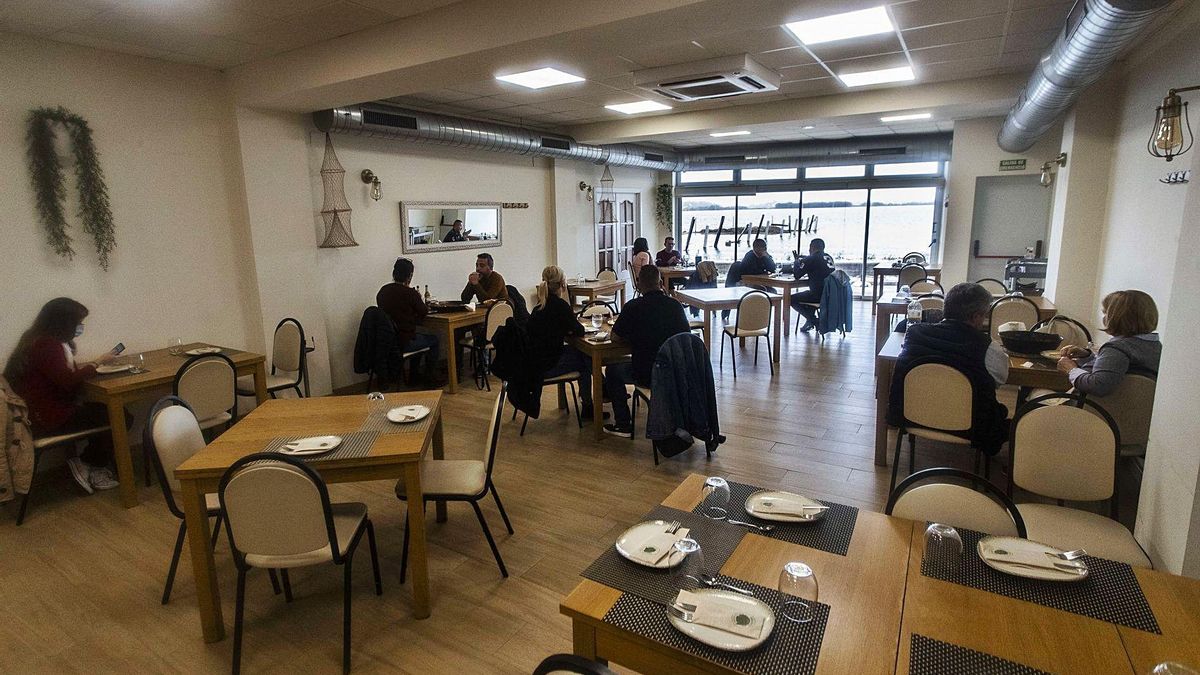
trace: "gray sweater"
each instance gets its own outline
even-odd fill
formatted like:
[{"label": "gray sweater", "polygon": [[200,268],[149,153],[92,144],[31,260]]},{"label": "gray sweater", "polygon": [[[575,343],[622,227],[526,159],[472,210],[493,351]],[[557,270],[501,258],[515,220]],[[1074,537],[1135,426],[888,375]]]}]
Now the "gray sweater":
[{"label": "gray sweater", "polygon": [[1074,388],[1081,393],[1105,397],[1114,391],[1126,373],[1145,375],[1153,378],[1157,377],[1162,346],[1156,333],[1133,336],[1116,337],[1103,344],[1095,355],[1080,360],[1077,368],[1071,370],[1068,376]]}]

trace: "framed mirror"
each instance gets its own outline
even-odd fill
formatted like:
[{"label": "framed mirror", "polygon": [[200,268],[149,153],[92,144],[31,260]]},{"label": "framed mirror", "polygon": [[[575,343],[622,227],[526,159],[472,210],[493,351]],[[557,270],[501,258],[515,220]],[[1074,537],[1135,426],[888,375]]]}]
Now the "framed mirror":
[{"label": "framed mirror", "polygon": [[407,254],[437,251],[493,247],[501,246],[501,204],[493,202],[411,202],[401,202],[402,250]]}]

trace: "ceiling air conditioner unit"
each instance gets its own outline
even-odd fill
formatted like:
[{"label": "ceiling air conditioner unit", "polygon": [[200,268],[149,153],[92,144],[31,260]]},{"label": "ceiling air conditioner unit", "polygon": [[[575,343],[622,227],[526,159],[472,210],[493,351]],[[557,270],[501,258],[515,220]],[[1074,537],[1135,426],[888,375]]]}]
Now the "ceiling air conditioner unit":
[{"label": "ceiling air conditioner unit", "polygon": [[677,101],[691,101],[725,97],[778,90],[781,78],[778,74],[755,61],[745,54],[637,71],[633,73],[635,85]]}]

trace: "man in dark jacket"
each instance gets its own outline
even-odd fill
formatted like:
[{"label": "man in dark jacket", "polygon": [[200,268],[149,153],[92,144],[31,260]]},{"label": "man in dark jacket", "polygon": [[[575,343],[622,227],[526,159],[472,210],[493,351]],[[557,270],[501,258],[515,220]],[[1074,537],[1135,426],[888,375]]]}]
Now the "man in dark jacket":
[{"label": "man in dark jacket", "polygon": [[632,362],[612,364],[606,368],[604,387],[606,394],[612,402],[614,423],[605,425],[604,430],[611,434],[629,438],[633,434],[626,385],[633,384],[647,388],[651,386],[653,363],[659,349],[666,340],[674,335],[690,331],[689,324],[681,304],[664,293],[661,286],[661,274],[657,266],[647,264],[642,267],[635,283],[643,296],[627,302],[613,327],[612,333],[631,344]]},{"label": "man in dark jacket", "polygon": [[833,271],[825,259],[825,242],[819,238],[815,238],[810,241],[809,255],[796,261],[793,267],[794,279],[801,279],[807,275],[809,290],[791,294],[791,306],[805,317],[806,321],[800,330],[805,332],[814,328],[816,321],[816,309],[803,303],[820,303],[824,287],[825,280]]},{"label": "man in dark jacket", "polygon": [[[740,261],[731,265],[726,278],[726,287],[734,287],[740,284],[742,276],[747,275],[773,274],[776,270],[776,263],[769,254],[766,240],[759,238],[753,241],[752,250],[746,253]],[[730,313],[728,309],[722,312],[722,318],[727,321]]]},{"label": "man in dark jacket", "polygon": [[972,445],[992,455],[997,454],[1008,435],[1007,408],[996,400],[996,387],[1007,379],[1008,357],[983,329],[993,297],[988,290],[975,283],[962,283],[953,287],[945,296],[944,320],[936,324],[916,323],[909,326],[893,375],[887,422],[894,427],[904,424],[903,406],[904,378],[909,371],[918,364],[934,362],[950,366],[963,373],[972,385],[972,427],[969,434]]}]

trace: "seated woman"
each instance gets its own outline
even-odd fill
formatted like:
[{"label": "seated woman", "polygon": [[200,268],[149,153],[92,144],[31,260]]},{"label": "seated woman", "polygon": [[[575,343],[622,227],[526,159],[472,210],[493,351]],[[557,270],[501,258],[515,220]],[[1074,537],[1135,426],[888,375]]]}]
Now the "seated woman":
[{"label": "seated woman", "polygon": [[645,265],[653,262],[649,250],[647,238],[639,237],[633,243],[630,263],[633,279],[637,278],[641,268]]},{"label": "seated woman", "polygon": [[580,373],[580,394],[582,402],[581,416],[592,417],[591,360],[575,348],[563,344],[568,336],[580,336],[584,334],[584,327],[577,319],[567,301],[566,280],[562,269],[554,265],[543,268],[542,279],[537,288],[537,303],[526,326],[531,349],[538,359],[538,365],[547,379],[574,371]]},{"label": "seated woman", "polygon": [[[106,353],[86,363],[77,363],[75,339],[82,335],[88,311],[84,305],[70,298],[60,297],[47,302],[41,309],[30,328],[22,335],[8,361],[4,373],[16,393],[24,399],[29,408],[34,438],[64,434],[108,425],[108,415],[105,405],[95,402],[79,403],[81,385],[96,374],[96,367],[116,358],[113,352]],[[111,438],[107,433],[90,437],[86,449],[78,456],[66,460],[72,476],[89,495],[96,489],[105,490],[119,486],[109,466],[113,458]]]},{"label": "seated woman", "polygon": [[434,378],[434,369],[438,356],[438,338],[434,335],[416,332],[416,329],[428,313],[428,309],[420,294],[411,285],[415,267],[412,261],[406,258],[398,258],[395,263],[392,274],[393,282],[380,288],[377,294],[376,303],[392,320],[396,330],[398,345],[403,352],[410,352],[425,348],[430,348],[425,355],[425,374],[428,381],[432,382]]},{"label": "seated woman", "polygon": [[1071,345],[1064,348],[1062,357],[1058,362],[1059,371],[1066,373],[1075,390],[1085,394],[1104,396],[1112,394],[1126,373],[1140,374],[1153,378],[1157,376],[1162,347],[1157,332],[1158,312],[1155,302],[1148,294],[1137,290],[1124,290],[1108,294],[1102,301],[1103,329],[1113,337],[1101,346],[1094,355],[1085,346]]}]

